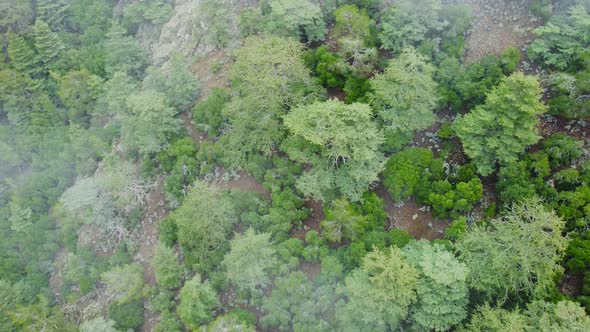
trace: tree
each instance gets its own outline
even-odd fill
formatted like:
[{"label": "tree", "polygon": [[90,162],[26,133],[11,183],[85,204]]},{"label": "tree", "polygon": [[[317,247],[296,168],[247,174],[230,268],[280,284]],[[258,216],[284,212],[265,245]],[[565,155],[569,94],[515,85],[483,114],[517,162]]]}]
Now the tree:
[{"label": "tree", "polygon": [[342,329],[346,330],[379,331],[396,330],[407,317],[410,305],[416,301],[416,290],[419,274],[418,270],[405,260],[400,249],[396,247],[391,247],[386,251],[375,249],[364,257],[360,269],[355,270],[346,277],[343,291],[348,300],[337,304],[336,316]]},{"label": "tree", "polygon": [[164,150],[167,145],[169,137],[180,129],[180,120],[174,117],[178,112],[167,105],[165,94],[151,90],[146,90],[130,95],[127,100],[127,106],[130,113],[123,116],[122,121],[122,132],[124,140],[130,148],[136,149],[141,153],[146,155]]},{"label": "tree", "polygon": [[57,92],[62,102],[68,109],[68,117],[71,122],[85,125],[89,123],[90,118],[95,108],[95,102],[98,96],[102,81],[98,76],[89,73],[86,69],[76,71],[71,71],[62,77],[59,77],[59,88]]},{"label": "tree", "polygon": [[206,326],[201,326],[198,332],[214,332],[218,331],[231,332],[255,332],[256,328],[248,323],[243,321],[236,315],[229,313],[230,314],[219,315],[214,321],[210,323]]},{"label": "tree", "polygon": [[35,0],[36,8],[36,16],[40,19],[45,22],[54,30],[61,28],[68,9],[70,5],[70,1],[66,0]]},{"label": "tree", "polygon": [[254,152],[260,152],[265,155],[270,155],[280,142],[284,134],[281,118],[292,107],[314,98],[313,87],[313,81],[302,59],[302,45],[293,40],[272,36],[263,38],[259,37],[251,37],[246,39],[244,47],[236,51],[236,61],[230,75],[235,84],[235,92],[240,97],[234,97],[224,110],[224,115],[228,118],[230,126],[225,140],[229,146],[224,153],[224,160],[232,166],[244,166],[248,155]]},{"label": "tree", "polygon": [[440,12],[442,8],[441,0],[401,0],[392,5],[382,16],[379,36],[383,48],[394,52],[398,52],[409,46],[415,46],[426,39],[428,35],[442,30],[446,24],[440,18]]},{"label": "tree", "polygon": [[300,271],[295,271],[284,277],[280,277],[275,280],[275,287],[270,296],[263,299],[262,308],[265,314],[260,320],[263,327],[270,328],[283,331],[287,330],[302,331],[330,331],[334,329],[333,323],[329,318],[333,309],[333,305],[335,301],[335,296],[333,288],[329,286],[321,286],[317,287],[312,284],[304,273]]},{"label": "tree", "polygon": [[163,0],[138,0],[138,1],[128,4],[123,11],[125,18],[136,24],[146,21],[156,25],[166,23],[174,13],[173,5],[169,1]]},{"label": "tree", "polygon": [[557,15],[544,25],[534,30],[538,38],[529,45],[528,52],[530,57],[539,61],[544,65],[550,67],[554,67],[561,70],[572,69],[581,54],[588,52],[588,48],[590,45],[588,41],[590,36],[588,30],[590,26],[590,16],[587,10],[582,4],[577,4],[569,8],[567,16],[563,15]]},{"label": "tree", "polygon": [[132,37],[127,35],[124,29],[117,25],[113,25],[107,34],[107,39],[104,46],[106,50],[105,61],[105,71],[110,76],[119,71],[123,71],[129,74],[130,76],[139,77],[145,68],[148,62],[147,55],[145,51],[138,41]]},{"label": "tree", "polygon": [[198,329],[200,325],[208,322],[212,318],[213,312],[220,304],[217,295],[209,283],[205,282],[206,283],[201,282],[201,276],[197,273],[193,278],[185,283],[180,292],[180,302],[177,308],[178,315],[189,329],[194,330]]},{"label": "tree", "polygon": [[96,317],[96,318],[89,320],[83,322],[80,326],[80,332],[117,332],[114,326],[115,322],[111,320],[106,320],[102,317]]},{"label": "tree", "polygon": [[426,62],[426,58],[418,54],[412,49],[404,49],[397,59],[392,59],[383,74],[378,74],[370,81],[373,91],[369,98],[373,106],[383,120],[388,130],[406,132],[425,129],[432,125],[435,120],[434,110],[438,104],[437,85],[432,78],[435,68]]},{"label": "tree", "polygon": [[13,68],[22,73],[30,75],[34,74],[39,70],[37,66],[38,57],[33,49],[22,36],[14,33],[8,33],[8,45],[7,52],[10,59],[10,63]]},{"label": "tree", "polygon": [[215,251],[224,245],[226,238],[236,221],[231,203],[227,197],[221,195],[219,191],[213,187],[205,183],[197,181],[187,195],[183,203],[172,215],[178,227],[178,239],[184,251],[200,260],[206,258],[210,253]]},{"label": "tree", "polygon": [[346,200],[341,198],[334,201],[331,208],[326,213],[325,220],[321,221],[322,233],[325,238],[329,241],[335,242],[339,242],[343,239],[354,241],[363,234],[368,225],[367,218],[357,213],[352,208]]},{"label": "tree", "polygon": [[469,271],[465,264],[458,261],[453,254],[437,244],[432,245],[425,241],[418,241],[404,247],[405,257],[410,262],[421,272],[416,285],[417,301],[412,308],[412,320],[423,330],[445,331],[462,321],[467,316],[468,290],[466,281]]},{"label": "tree", "polygon": [[567,247],[568,240],[561,235],[564,223],[554,212],[545,210],[541,203],[536,201],[529,201],[514,206],[502,219],[492,221],[492,229],[487,229],[483,226],[476,226],[461,238],[456,244],[459,252],[459,259],[469,267],[470,273],[467,279],[470,287],[482,293],[487,297],[502,300],[514,295],[524,294],[538,298],[547,294],[555,284],[556,277],[560,275],[563,269],[559,264]]},{"label": "tree", "polygon": [[383,183],[395,202],[402,202],[406,200],[415,193],[420,182],[425,176],[425,171],[431,164],[433,160],[433,154],[430,150],[423,148],[408,148],[392,155],[387,162],[383,173],[384,179]]},{"label": "tree", "polygon": [[539,101],[542,91],[536,78],[519,73],[515,73],[505,79],[487,95],[485,104],[478,106],[471,112],[455,120],[454,128],[457,135],[461,140],[466,154],[471,158],[479,173],[486,176],[493,172],[497,162],[503,165],[518,161],[518,154],[522,153],[528,145],[536,143],[540,138],[537,133],[537,116],[545,112],[547,108]]},{"label": "tree", "polygon": [[372,120],[372,113],[370,108],[367,104],[354,103],[350,105],[334,100],[323,102],[317,102],[308,106],[299,106],[284,118],[285,125],[293,135],[284,143],[284,149],[293,160],[311,165],[311,169],[300,177],[297,183],[297,187],[304,195],[325,201],[333,193],[337,192],[352,201],[360,200],[362,194],[372,182],[376,180],[384,165],[384,157],[378,150],[384,140],[383,135],[376,125]]},{"label": "tree", "polygon": [[33,11],[32,1],[2,1],[0,4],[0,12],[4,13],[0,19],[0,28],[4,31],[20,31],[26,28],[32,21],[34,16]]},{"label": "tree", "polygon": [[230,242],[231,249],[225,256],[222,263],[226,270],[226,278],[242,290],[249,290],[253,292],[259,287],[265,287],[269,285],[270,281],[270,271],[276,263],[275,253],[277,252],[270,242],[270,233],[266,233],[256,234],[252,229],[248,229],[244,234],[237,234]]},{"label": "tree", "polygon": [[176,288],[181,285],[182,270],[182,266],[179,264],[177,256],[172,249],[161,243],[159,243],[154,257],[153,264],[158,285],[165,288]]},{"label": "tree", "polygon": [[198,6],[198,18],[200,22],[193,27],[193,34],[198,35],[205,43],[212,44],[217,47],[226,47],[231,40],[230,30],[232,27],[232,22],[231,1],[224,1],[221,3],[217,0],[202,0]]},{"label": "tree", "polygon": [[310,42],[323,40],[326,32],[326,24],[323,19],[323,15],[319,6],[308,0],[271,0],[269,4],[271,9],[268,25],[267,29],[272,33],[280,36],[289,37],[293,37]]},{"label": "tree", "polygon": [[375,23],[369,16],[365,9],[359,9],[355,4],[350,4],[348,5],[343,5],[334,11],[335,21],[335,25],[332,32],[337,39],[344,38],[360,40],[367,46],[373,46],[375,42],[374,29],[375,31]]},{"label": "tree", "polygon": [[527,312],[529,324],[533,326],[538,330],[543,331],[568,332],[581,332],[590,330],[590,319],[583,308],[578,303],[567,300],[563,300],[556,303],[537,301],[531,303],[527,308]]},{"label": "tree", "polygon": [[500,308],[491,307],[488,305],[484,305],[477,308],[477,310],[471,317],[469,322],[457,330],[463,332],[495,331],[507,331],[522,332],[526,331],[528,327],[525,315],[518,311],[510,311]]},{"label": "tree", "polygon": [[115,267],[108,271],[101,274],[101,279],[106,285],[106,292],[114,299],[116,303],[127,303],[141,296],[141,292],[144,284],[143,279],[143,269],[141,265],[137,263],[133,263],[118,267]]},{"label": "tree", "polygon": [[39,55],[41,61],[47,65],[51,63],[56,60],[60,53],[64,48],[64,46],[61,41],[57,34],[50,30],[49,26],[44,22],[38,19],[33,27],[34,31],[35,47]]},{"label": "tree", "polygon": [[190,71],[185,59],[178,55],[174,55],[169,62],[165,64],[160,68],[148,70],[148,76],[144,79],[143,84],[144,89],[157,91],[166,95],[169,105],[181,111],[187,110],[193,103],[199,95],[200,85],[198,80]]}]

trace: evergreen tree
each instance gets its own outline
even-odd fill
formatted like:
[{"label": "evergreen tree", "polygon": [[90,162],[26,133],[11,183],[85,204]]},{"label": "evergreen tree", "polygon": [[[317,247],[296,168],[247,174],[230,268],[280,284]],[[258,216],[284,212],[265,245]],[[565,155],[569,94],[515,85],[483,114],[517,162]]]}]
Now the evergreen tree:
[{"label": "evergreen tree", "polygon": [[70,2],[69,0],[36,0],[36,12],[37,18],[45,22],[50,26],[52,30],[56,30],[60,29],[65,18],[67,9],[69,8]]},{"label": "evergreen tree", "polygon": [[466,114],[455,121],[455,132],[461,140],[466,154],[471,158],[479,173],[483,175],[490,175],[494,170],[497,163],[504,165],[509,164],[518,160],[518,155],[523,152],[527,146],[535,143],[540,139],[536,126],[538,121],[537,116],[545,112],[546,108],[540,101],[542,91],[536,78],[518,72],[506,78],[493,90],[487,95],[485,104],[477,107],[471,112]]},{"label": "evergreen tree", "polygon": [[37,20],[34,26],[34,32],[35,46],[39,55],[41,61],[47,65],[53,62],[58,57],[60,52],[64,49],[64,47],[58,35],[50,30],[49,26],[44,22],[40,20]]},{"label": "evergreen tree", "polygon": [[209,283],[205,283],[201,282],[201,276],[197,273],[193,278],[185,283],[180,292],[180,303],[177,309],[178,314],[184,323],[189,329],[194,330],[198,329],[200,325],[209,321],[210,321],[213,315],[213,310],[219,306],[219,301],[215,292]]},{"label": "evergreen tree", "polygon": [[38,57],[33,48],[29,46],[29,45],[22,36],[12,33],[8,33],[8,55],[10,59],[10,63],[13,68],[22,73],[33,76],[39,69],[37,66]]},{"label": "evergreen tree", "polygon": [[156,249],[156,251],[153,262],[154,270],[155,268],[156,279],[160,287],[173,288],[180,286],[182,274],[182,267],[178,262],[178,258],[172,249],[168,247],[164,244],[160,243]]}]

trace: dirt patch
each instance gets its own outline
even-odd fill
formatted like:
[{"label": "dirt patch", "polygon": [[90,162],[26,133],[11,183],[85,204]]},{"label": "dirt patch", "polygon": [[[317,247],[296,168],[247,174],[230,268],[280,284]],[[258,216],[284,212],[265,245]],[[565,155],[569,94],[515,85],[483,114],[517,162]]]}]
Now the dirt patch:
[{"label": "dirt patch", "polygon": [[103,233],[101,229],[97,226],[93,224],[84,224],[79,228],[78,233],[78,244],[79,246],[91,248],[93,250],[97,257],[104,258],[109,257],[113,254],[116,247],[110,247],[104,244],[108,241],[101,235]]},{"label": "dirt patch", "polygon": [[340,101],[344,101],[346,97],[346,93],[342,90],[335,88],[327,88],[327,94],[329,99],[336,99]]},{"label": "dirt patch", "polygon": [[163,192],[163,186],[164,182],[162,178],[157,180],[157,184],[153,191],[149,194],[147,202],[147,209],[145,217],[140,224],[140,228],[138,233],[139,245],[137,252],[133,258],[134,261],[140,263],[144,268],[144,276],[145,282],[153,286],[156,284],[154,268],[151,263],[155,254],[155,249],[159,240],[158,226],[157,225],[159,220],[164,217],[167,213],[164,207],[165,198]]},{"label": "dirt patch", "polygon": [[399,229],[407,232],[416,239],[423,239],[432,240],[442,238],[445,229],[448,225],[447,221],[433,218],[426,207],[419,205],[413,197],[402,205],[396,204],[392,200],[391,196],[383,186],[381,182],[375,189],[375,193],[383,199],[385,204],[385,209],[389,217],[389,222],[386,226],[387,230],[395,229]]},{"label": "dirt patch", "polygon": [[575,274],[565,274],[560,283],[559,286],[560,291],[565,295],[572,297],[576,297],[581,293],[583,285],[583,273],[577,273]]},{"label": "dirt patch", "polygon": [[588,141],[590,140],[590,123],[586,120],[590,120],[590,118],[585,120],[570,120],[557,116],[546,114],[540,117],[538,128],[541,136],[548,137],[556,133],[564,133],[579,140]]},{"label": "dirt patch", "polygon": [[191,71],[201,80],[201,87],[200,98],[205,99],[209,96],[213,88],[227,86],[229,81],[227,74],[231,66],[230,58],[227,56],[224,50],[216,50],[203,57],[191,66]]},{"label": "dirt patch", "polygon": [[[266,188],[254,178],[254,177],[243,171],[239,171],[236,175],[232,176],[230,180],[226,181],[222,181],[218,184],[223,188],[229,190],[233,190],[235,189],[246,192],[256,192],[262,194],[266,200],[270,201],[271,197],[270,192],[266,190]],[[218,178],[223,179],[225,176],[225,171],[221,166]]]},{"label": "dirt patch", "polygon": [[321,272],[321,264],[319,263],[315,263],[305,262],[303,263],[302,263],[299,270],[300,270],[304,273],[305,273],[309,280],[313,282],[320,274]]},{"label": "dirt patch", "polygon": [[291,237],[298,238],[304,241],[306,236],[307,232],[313,229],[314,230],[319,233],[321,232],[321,228],[320,223],[324,218],[324,213],[323,209],[322,202],[314,200],[309,200],[305,202],[304,207],[310,210],[310,217],[303,221],[303,227],[297,227],[292,228],[290,233]]},{"label": "dirt patch", "polygon": [[516,47],[524,52],[526,45],[532,41],[534,37],[532,30],[542,23],[539,19],[530,13],[528,9],[531,0],[515,0],[511,1],[503,0],[464,0],[464,3],[468,5],[472,8],[472,14],[473,21],[472,26],[469,31],[469,36],[467,40],[465,59],[465,63],[472,63],[476,62],[487,55],[498,55],[508,48],[512,47]]},{"label": "dirt patch", "polygon": [[198,146],[205,140],[207,140],[207,135],[201,132],[197,129],[196,128],[193,122],[193,116],[191,112],[185,112],[181,115],[182,121],[183,119],[183,124],[187,131],[190,136],[193,140]]}]

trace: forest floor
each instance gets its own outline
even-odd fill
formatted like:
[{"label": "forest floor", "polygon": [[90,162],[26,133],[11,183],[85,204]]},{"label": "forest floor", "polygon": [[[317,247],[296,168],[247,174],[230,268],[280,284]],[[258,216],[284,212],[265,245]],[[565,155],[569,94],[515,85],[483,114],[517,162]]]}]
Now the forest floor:
[{"label": "forest floor", "polygon": [[532,0],[515,0],[511,1],[503,0],[464,0],[464,2],[472,8],[472,15],[473,21],[467,41],[465,59],[465,63],[473,63],[488,55],[498,55],[508,48],[513,47],[517,47],[521,52],[525,53],[525,46],[533,40],[534,36],[532,30],[541,24],[541,20],[528,12],[529,4]]}]

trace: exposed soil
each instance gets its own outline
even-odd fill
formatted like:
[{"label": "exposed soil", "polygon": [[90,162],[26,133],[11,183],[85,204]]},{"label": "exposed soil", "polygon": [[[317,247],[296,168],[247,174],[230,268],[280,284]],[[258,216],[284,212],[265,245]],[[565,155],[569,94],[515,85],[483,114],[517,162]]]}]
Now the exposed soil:
[{"label": "exposed soil", "polygon": [[309,280],[313,281],[320,275],[321,271],[321,264],[319,263],[313,263],[306,262],[302,263],[299,270],[300,270],[305,273]]},{"label": "exposed soil", "polygon": [[191,137],[197,146],[198,146],[203,142],[201,141],[207,140],[207,135],[198,130],[194,125],[192,117],[192,113],[188,112],[184,112],[181,116],[182,120],[183,120],[183,124],[187,131],[187,132]]},{"label": "exposed soil", "polygon": [[572,297],[576,297],[581,293],[583,285],[583,274],[579,273],[574,274],[565,274],[560,283],[559,286],[560,291],[565,295]]},{"label": "exposed soil", "polygon": [[346,93],[342,90],[335,88],[327,88],[327,94],[329,99],[336,99],[340,101],[344,101],[346,97]]},{"label": "exposed soil", "polygon": [[556,133],[564,133],[579,140],[588,141],[590,140],[590,119],[582,120],[570,120],[560,117],[547,114],[540,117],[539,126],[539,132],[544,138]]},{"label": "exposed soil", "polygon": [[201,82],[201,86],[200,99],[203,100],[209,96],[213,88],[226,86],[229,81],[227,74],[231,64],[229,57],[226,55],[224,50],[216,50],[203,57],[191,66],[192,73],[196,75]]},{"label": "exposed soil", "polygon": [[467,41],[465,59],[465,63],[472,63],[476,62],[487,55],[500,55],[506,48],[515,47],[525,52],[525,46],[533,40],[534,36],[532,30],[543,23],[528,11],[530,0],[464,0],[464,2],[472,8],[472,25]]},{"label": "exposed soil", "polygon": [[310,217],[303,221],[303,227],[292,228],[290,233],[291,237],[299,238],[301,240],[305,240],[305,237],[308,231],[312,230],[312,229],[319,233],[321,230],[320,222],[324,219],[324,215],[322,203],[319,201],[313,200],[309,200],[305,202],[304,207],[310,209]]},{"label": "exposed soil", "polygon": [[385,205],[385,209],[389,217],[389,224],[385,226],[389,230],[396,228],[407,232],[416,239],[423,239],[432,240],[442,238],[444,230],[448,225],[447,221],[433,218],[426,207],[418,205],[413,197],[402,205],[394,203],[390,195],[380,182],[374,192],[384,200]]}]

